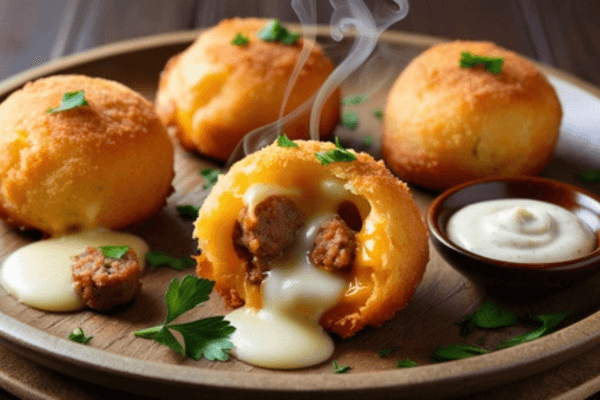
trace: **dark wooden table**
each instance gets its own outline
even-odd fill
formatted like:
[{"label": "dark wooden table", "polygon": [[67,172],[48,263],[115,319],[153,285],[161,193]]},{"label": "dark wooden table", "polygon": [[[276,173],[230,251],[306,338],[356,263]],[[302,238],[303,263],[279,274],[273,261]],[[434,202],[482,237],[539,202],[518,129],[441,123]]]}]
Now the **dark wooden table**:
[{"label": "dark wooden table", "polygon": [[[235,16],[256,16],[275,17],[285,21],[297,21],[288,1],[268,0],[236,0],[227,2],[222,0],[196,0],[162,1],[158,0],[96,1],[61,0],[1,0],[0,5],[0,81],[29,68],[49,62],[56,58],[124,39],[171,31],[192,29],[213,25],[223,18]],[[462,0],[412,0],[407,18],[393,25],[391,29],[451,39],[489,40],[545,64],[560,69],[600,88],[600,0],[510,0],[488,1]],[[583,372],[596,365],[588,358],[570,361],[570,371],[582,371],[579,376],[564,376],[559,368],[554,370],[564,389],[575,398],[585,397],[596,391],[595,381],[588,375],[583,377]],[[318,22],[328,24],[332,8],[328,1],[318,0],[319,8]],[[4,348],[0,348],[0,362],[20,364],[20,358]],[[551,382],[552,373],[543,377],[536,376],[519,383],[524,391],[529,390],[532,382],[539,378]],[[14,400],[14,395],[0,389],[0,400]],[[98,387],[99,398],[115,394]],[[492,398],[503,398],[501,388]],[[556,396],[558,391],[548,391],[548,397]],[[32,373],[34,377],[38,366],[32,366]]]}]

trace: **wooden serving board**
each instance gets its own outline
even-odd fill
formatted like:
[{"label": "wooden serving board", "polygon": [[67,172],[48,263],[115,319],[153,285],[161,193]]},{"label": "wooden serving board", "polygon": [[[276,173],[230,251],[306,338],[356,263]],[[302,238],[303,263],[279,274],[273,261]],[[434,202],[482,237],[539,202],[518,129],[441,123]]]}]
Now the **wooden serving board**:
[{"label": "wooden serving board", "polygon": [[[456,322],[489,298],[486,293],[456,272],[432,249],[426,274],[410,305],[395,318],[378,329],[366,329],[350,339],[336,339],[335,361],[353,367],[347,375],[335,375],[330,362],[297,371],[281,371],[256,368],[232,358],[228,362],[191,361],[152,341],[134,337],[133,331],[162,323],[166,314],[163,296],[171,279],[194,273],[193,269],[180,272],[163,267],[144,274],[142,292],[133,304],[121,311],[106,314],[83,311],[75,313],[49,313],[26,307],[0,288],[0,342],[22,357],[0,348],[0,382],[18,395],[35,397],[43,394],[57,398],[100,398],[117,389],[151,397],[204,398],[235,398],[249,396],[300,398],[381,398],[456,396],[508,383],[551,368],[592,348],[600,342],[600,298],[597,294],[600,275],[574,287],[544,298],[522,302],[493,299],[514,312],[539,314],[571,310],[572,314],[557,332],[537,341],[470,359],[440,364],[430,363],[431,353],[441,345],[462,342],[475,344],[486,332],[480,330],[462,337]],[[0,85],[0,100],[29,80],[56,73],[77,73],[117,80],[153,100],[159,74],[168,58],[187,47],[198,31],[164,35],[116,44],[64,59],[14,77]],[[379,156],[381,121],[372,115],[374,110],[383,108],[387,91],[398,74],[411,59],[436,40],[390,32],[384,35],[376,52],[369,62],[343,84],[343,95],[366,94],[370,97],[365,104],[343,107],[343,111],[355,110],[359,115],[359,126],[354,131],[338,126],[336,133],[346,145]],[[207,194],[199,171],[206,167],[224,168],[195,154],[184,151],[176,144],[174,192],[161,214],[129,230],[145,238],[153,250],[162,250],[179,257],[197,253],[195,242],[191,238],[193,224],[178,217],[175,206],[183,204],[201,205]],[[578,131],[578,115],[565,115],[574,121],[563,130],[557,153],[544,176],[583,186],[576,178],[584,168],[600,168],[600,156],[593,151],[600,141],[600,128],[582,135]],[[34,235],[18,232],[0,223],[0,262],[16,249],[36,239]],[[322,29],[319,38],[326,50],[336,62],[341,61],[353,41],[333,42]],[[192,312],[187,318],[221,315],[227,312],[219,296],[212,295],[210,301]],[[492,348],[502,339],[525,332],[530,328],[519,326],[488,332],[483,347]],[[569,82],[559,72],[544,69],[560,87],[579,91],[600,104],[600,99]],[[77,326],[95,337],[87,347],[67,340],[67,335]],[[424,214],[436,193],[412,187],[415,200]],[[396,369],[397,361],[408,357],[422,365],[411,369]],[[70,381],[52,370],[90,383],[74,381],[70,390],[55,383]],[[29,359],[44,366],[31,365],[29,376],[15,376],[14,368],[27,369]],[[388,348],[396,348],[387,358],[377,357],[376,351]],[[35,377],[46,380],[53,389],[46,392]],[[585,189],[600,194],[599,185],[585,185]],[[363,143],[367,135],[374,138],[372,146]]]}]

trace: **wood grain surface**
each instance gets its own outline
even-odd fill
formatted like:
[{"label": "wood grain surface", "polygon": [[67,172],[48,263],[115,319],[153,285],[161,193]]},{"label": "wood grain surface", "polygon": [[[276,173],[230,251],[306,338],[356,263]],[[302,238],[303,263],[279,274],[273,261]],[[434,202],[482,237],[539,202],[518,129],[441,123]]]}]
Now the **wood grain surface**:
[{"label": "wood grain surface", "polygon": [[[222,3],[217,1],[143,2],[56,1],[52,2],[32,1],[14,2],[0,2],[0,80],[29,67],[41,65],[55,58],[126,38],[153,33],[211,25],[223,18],[236,15],[259,15],[274,16],[284,20],[296,20],[288,6],[275,1]],[[391,28],[411,32],[418,32],[449,38],[493,40],[501,45],[573,74],[589,82],[600,85],[597,66],[600,62],[600,11],[597,1],[575,2],[518,0],[502,2],[446,1],[412,1],[409,16]],[[475,398],[546,398],[570,391],[579,398],[593,394],[600,387],[594,385],[593,376],[600,373],[600,364],[595,360],[600,351],[587,353],[564,365],[501,389],[472,397]],[[0,359],[3,364],[14,366],[15,373],[28,371],[28,387],[18,388],[25,380],[17,375],[9,392],[0,391],[0,399],[12,399],[14,395],[31,397],[37,388],[37,398],[47,398],[49,392],[59,399],[69,395],[75,398],[105,398],[119,393],[65,377],[21,358],[0,346]],[[462,293],[451,312],[432,315],[450,325],[465,309],[470,310],[481,298],[481,293],[453,271],[447,270],[452,279],[439,281],[439,270],[434,267],[429,270],[424,284],[406,315],[389,327],[369,339],[367,348],[390,344],[388,332],[396,330],[408,332],[414,324],[401,325],[409,318],[419,314],[420,307],[430,303],[429,295],[437,302],[447,299],[436,298],[445,292],[451,300]],[[154,348],[140,356],[137,345],[124,333],[131,328],[119,324],[124,318],[108,326],[96,316],[83,313],[58,323],[33,310],[14,304],[14,311],[61,338],[79,321],[91,328],[101,326],[98,346],[106,351],[127,352],[143,359],[151,359],[155,357],[172,358],[168,351]],[[187,153],[178,152],[178,191],[163,214],[139,229],[143,232],[158,226],[166,233],[190,238],[191,227],[177,219],[174,209],[176,204],[202,201],[205,193],[197,189],[202,183],[194,172],[207,163]],[[89,66],[87,73],[125,82],[151,99],[154,94],[154,79],[163,66],[157,62],[151,62],[150,58],[165,57],[172,52],[171,48],[157,54],[142,54],[144,68],[135,73],[107,67],[107,63],[97,63]],[[157,302],[158,287],[172,276],[161,269],[147,285],[154,294],[137,302],[133,307],[149,306]],[[597,310],[595,299],[571,299],[568,294],[561,302],[573,301],[579,319]],[[360,337],[337,349],[341,362],[363,360],[347,352],[357,344],[363,345]],[[168,244],[164,249],[180,255],[194,250],[194,244],[190,240]],[[427,362],[425,341],[404,353],[422,362]],[[390,368],[389,361],[376,360],[372,363],[361,363],[355,372]],[[134,323],[141,327],[159,320],[162,315],[142,312]],[[416,195],[423,211],[431,199],[431,194],[423,192]],[[2,256],[27,238],[13,237],[11,244],[2,248]],[[435,332],[436,336],[454,340],[457,332]],[[319,13],[320,22],[328,22],[328,3]],[[548,304],[526,305],[524,310],[545,309]],[[595,282],[590,282],[585,294],[592,297]],[[158,235],[152,244],[156,247],[165,243]],[[123,332],[122,340],[114,341],[114,332]],[[207,312],[221,312],[217,298],[215,307]],[[244,364],[232,363],[235,368],[248,369]],[[556,163],[550,174],[561,169]],[[443,265],[438,259],[433,265]]]}]

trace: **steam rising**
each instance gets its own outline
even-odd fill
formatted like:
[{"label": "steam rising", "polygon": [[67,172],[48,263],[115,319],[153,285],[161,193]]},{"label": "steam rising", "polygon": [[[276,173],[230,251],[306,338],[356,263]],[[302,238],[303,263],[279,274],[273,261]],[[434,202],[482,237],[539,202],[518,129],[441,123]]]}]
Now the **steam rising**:
[{"label": "steam rising", "polygon": [[345,31],[351,27],[355,30],[356,38],[351,49],[345,58],[332,73],[324,83],[319,91],[292,112],[284,116],[285,106],[298,76],[310,54],[317,35],[316,17],[317,13],[316,0],[292,0],[291,4],[302,25],[303,49],[289,80],[281,107],[278,120],[248,133],[238,145],[227,162],[227,166],[249,154],[273,142],[278,135],[285,131],[285,126],[307,112],[312,105],[310,120],[310,139],[319,140],[319,124],[322,107],[335,89],[367,60],[375,48],[379,37],[384,30],[394,23],[404,18],[408,12],[408,0],[375,0],[369,4],[374,4],[373,13],[362,0],[329,0],[334,9],[330,23],[331,35],[334,40],[339,42],[343,39]]}]

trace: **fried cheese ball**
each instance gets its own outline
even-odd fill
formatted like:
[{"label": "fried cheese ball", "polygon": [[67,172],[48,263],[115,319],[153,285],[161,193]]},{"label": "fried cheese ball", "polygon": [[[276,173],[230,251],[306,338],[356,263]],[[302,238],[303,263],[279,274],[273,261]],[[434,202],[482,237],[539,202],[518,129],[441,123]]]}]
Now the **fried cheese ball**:
[{"label": "fried cheese ball", "polygon": [[[534,175],[542,171],[550,160],[558,137],[562,113],[560,104],[554,89],[536,66],[519,55],[488,42],[455,41],[434,46],[413,60],[399,76],[390,91],[385,110],[385,127],[382,142],[382,155],[389,168],[405,180],[427,188],[442,190],[469,180],[492,175]],[[461,52],[469,52],[474,55],[490,57],[502,57],[504,61],[501,73],[488,72],[482,64],[471,68],[460,68]]]},{"label": "fried cheese ball", "polygon": [[296,140],[297,148],[285,148],[274,144],[234,164],[227,174],[221,176],[202,206],[195,224],[194,237],[198,239],[201,254],[198,258],[197,272],[201,276],[216,281],[215,288],[230,308],[243,306],[259,310],[263,303],[261,282],[270,278],[261,273],[270,268],[269,262],[289,245],[289,234],[295,235],[301,225],[307,224],[311,217],[332,211],[332,215],[321,224],[315,236],[315,244],[305,250],[313,265],[343,277],[347,285],[340,300],[319,319],[322,327],[343,337],[350,337],[366,325],[379,326],[407,305],[423,276],[428,259],[428,233],[407,186],[392,175],[383,164],[364,153],[356,154],[356,160],[349,162],[334,162],[324,166],[315,156],[315,152],[327,152],[335,148],[331,143]]},{"label": "fried cheese ball", "polygon": [[[64,75],[45,78],[29,83],[9,96],[0,106],[0,217],[15,227],[36,229],[52,236],[95,227],[118,228],[149,218],[161,210],[168,195],[172,192],[173,164],[173,146],[167,133],[149,101],[134,91],[119,83],[103,79],[77,75]],[[46,112],[60,105],[64,94],[83,90],[87,105],[55,113]]]},{"label": "fried cheese ball", "polygon": [[[270,21],[265,19],[237,18],[223,21],[216,26],[202,33],[188,49],[170,59],[160,77],[156,101],[156,107],[160,117],[186,149],[198,152],[213,159],[226,160],[242,137],[252,130],[278,120],[285,91],[295,66],[302,53],[304,40],[300,38],[292,45],[264,41],[256,35]],[[298,77],[285,106],[285,115],[302,104],[316,92],[334,69],[333,63],[324,53],[321,47],[315,43]],[[320,124],[321,138],[328,138],[339,120],[339,103],[340,95],[338,89],[328,100],[323,107]],[[309,137],[309,116],[307,112],[284,130],[291,139]],[[231,43],[238,33],[249,39],[243,46]]]}]

